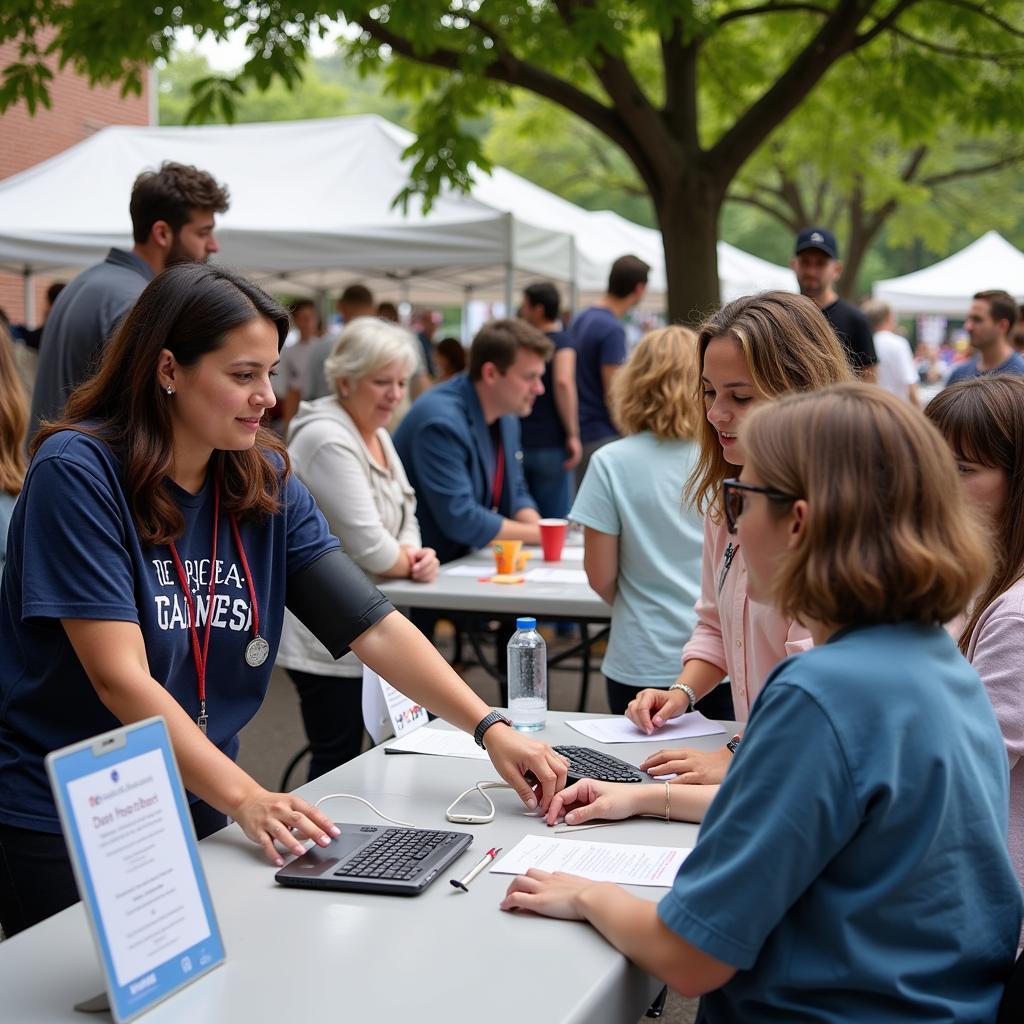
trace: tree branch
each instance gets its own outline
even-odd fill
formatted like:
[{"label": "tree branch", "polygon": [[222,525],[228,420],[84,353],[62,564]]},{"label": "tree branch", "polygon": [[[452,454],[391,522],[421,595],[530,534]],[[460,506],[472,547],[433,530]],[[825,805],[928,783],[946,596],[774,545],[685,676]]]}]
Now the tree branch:
[{"label": "tree branch", "polygon": [[961,9],[968,10],[988,20],[1004,31],[1019,38],[1024,38],[1024,28],[1012,25],[989,10],[982,4],[976,3],[971,0],[941,0],[939,1]]},{"label": "tree branch", "polygon": [[786,212],[775,207],[771,204],[760,199],[753,195],[737,193],[728,193],[727,200],[747,205],[762,211],[781,223],[794,235],[800,230],[801,226],[790,216]]},{"label": "tree branch", "polygon": [[719,26],[732,21],[748,17],[770,14],[798,12],[806,12],[817,13],[827,17],[833,12],[829,8],[812,3],[771,3],[727,12],[715,20]]},{"label": "tree branch", "polygon": [[673,21],[671,34],[661,39],[661,48],[665,93],[664,115],[674,136],[680,140],[686,154],[696,154],[699,150],[698,115],[698,89],[697,66],[699,43],[695,37],[687,43],[684,36],[681,18]]},{"label": "tree branch", "polygon": [[[724,180],[730,180],[749,157],[767,137],[801,102],[839,58],[858,47],[857,26],[875,0],[867,0],[867,7],[863,6],[861,0],[839,0],[833,13],[774,83],[743,113],[706,154],[709,163]],[[901,12],[918,0],[898,0],[893,12]]]},{"label": "tree branch", "polygon": [[916,0],[899,0],[889,13],[877,21],[868,32],[857,36],[855,48],[859,48],[872,41],[879,35],[893,26],[896,21],[908,8],[918,1]]},{"label": "tree branch", "polygon": [[1017,60],[1024,56],[1024,51],[979,51],[969,50],[958,47],[947,46],[922,38],[893,25],[890,30],[893,34],[927,50],[947,56],[986,61],[1001,62],[1007,60]]},{"label": "tree branch", "polygon": [[931,187],[973,176],[981,175],[1009,167],[1024,162],[1024,149],[988,163],[954,169],[948,172],[934,175],[921,179],[920,184]]}]

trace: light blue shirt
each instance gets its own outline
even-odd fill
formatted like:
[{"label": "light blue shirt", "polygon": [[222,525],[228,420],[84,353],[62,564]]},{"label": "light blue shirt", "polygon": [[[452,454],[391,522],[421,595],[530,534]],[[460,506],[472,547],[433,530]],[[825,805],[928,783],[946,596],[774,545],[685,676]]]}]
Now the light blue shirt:
[{"label": "light blue shirt", "polygon": [[702,1000],[701,1024],[724,1022],[974,1022],[994,1020],[1006,975],[1014,958],[1021,920],[1021,892],[1007,852],[1008,766],[1001,734],[981,681],[943,628],[907,624],[870,626],[839,632],[826,644],[779,663],[755,702],[747,729],[692,851],[657,911],[668,928],[717,959],[739,969],[731,980]]},{"label": "light blue shirt", "polygon": [[696,621],[695,603],[700,591],[704,520],[682,501],[683,486],[699,455],[698,445],[686,440],[660,440],[648,431],[609,443],[593,454],[569,517],[582,525],[619,538],[619,569],[608,647],[601,669],[607,677],[627,685],[667,687],[678,678],[682,648],[691,635]]}]

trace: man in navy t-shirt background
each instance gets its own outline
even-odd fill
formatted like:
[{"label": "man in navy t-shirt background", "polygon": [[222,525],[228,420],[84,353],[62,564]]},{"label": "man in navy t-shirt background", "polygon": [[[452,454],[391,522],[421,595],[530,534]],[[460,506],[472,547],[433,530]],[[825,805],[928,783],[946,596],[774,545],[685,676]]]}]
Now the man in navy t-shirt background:
[{"label": "man in navy t-shirt background", "polygon": [[523,451],[523,467],[528,489],[536,502],[541,516],[547,518],[566,518],[571,504],[570,472],[578,463],[581,455],[576,378],[576,353],[568,332],[563,330],[559,321],[560,300],[557,288],[550,281],[532,283],[524,289],[519,317],[544,333],[555,347],[554,357],[545,365],[543,381],[544,392],[536,398],[531,413],[520,420]]},{"label": "man in navy t-shirt background", "polygon": [[626,336],[621,322],[627,313],[642,300],[647,285],[649,265],[635,256],[625,254],[612,264],[606,293],[595,305],[582,312],[571,324],[570,334],[576,353],[576,371],[582,456],[576,467],[577,487],[582,480],[591,456],[598,448],[619,436],[608,409],[606,398],[612,378],[626,358]]},{"label": "man in navy t-shirt background", "polygon": [[974,358],[954,367],[947,381],[947,385],[978,376],[999,373],[1013,373],[1024,374],[1024,358],[1015,349],[1009,337],[1019,317],[1019,310],[1016,302],[1010,294],[1001,290],[987,290],[975,293],[965,324],[972,347],[978,354]]}]

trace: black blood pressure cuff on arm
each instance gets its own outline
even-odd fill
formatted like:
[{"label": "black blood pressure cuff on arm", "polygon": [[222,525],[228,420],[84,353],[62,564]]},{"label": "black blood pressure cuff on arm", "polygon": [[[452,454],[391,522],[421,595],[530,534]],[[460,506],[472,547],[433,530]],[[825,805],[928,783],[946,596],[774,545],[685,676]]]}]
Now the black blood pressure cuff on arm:
[{"label": "black blood pressure cuff on arm", "polygon": [[286,589],[286,605],[326,648],[336,660],[348,652],[350,643],[395,609],[394,606],[367,578],[360,568],[339,548],[332,549],[288,578]]}]

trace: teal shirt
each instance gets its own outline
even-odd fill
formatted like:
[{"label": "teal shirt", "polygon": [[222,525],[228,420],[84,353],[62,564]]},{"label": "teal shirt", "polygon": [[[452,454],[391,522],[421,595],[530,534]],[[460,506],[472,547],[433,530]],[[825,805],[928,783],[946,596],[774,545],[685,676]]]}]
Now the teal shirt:
[{"label": "teal shirt", "polygon": [[669,929],[714,957],[739,969],[731,981],[702,1000],[701,1022],[815,1021],[968,1022],[993,1021],[1019,936],[1022,896],[1007,852],[1008,764],[999,729],[980,680],[944,629],[905,625],[883,625],[843,631],[826,644],[785,660],[770,675],[719,794],[705,818],[697,844],[657,911]]},{"label": "teal shirt", "polygon": [[698,445],[687,440],[660,440],[647,431],[609,443],[594,453],[569,515],[576,523],[619,537],[619,572],[608,645],[602,669],[605,675],[627,685],[667,687],[677,679],[681,666],[681,652],[696,623],[695,604],[700,592],[704,520],[682,501],[683,486],[699,455]]}]

